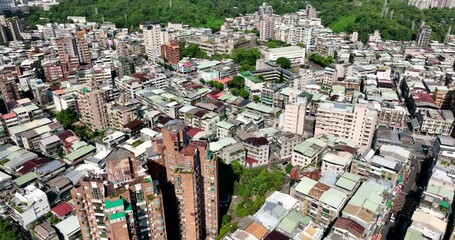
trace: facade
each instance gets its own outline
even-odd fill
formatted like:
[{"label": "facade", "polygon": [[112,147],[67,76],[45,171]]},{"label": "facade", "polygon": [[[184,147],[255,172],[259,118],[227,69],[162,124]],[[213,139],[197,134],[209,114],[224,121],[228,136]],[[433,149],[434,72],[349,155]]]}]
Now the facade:
[{"label": "facade", "polygon": [[143,27],[144,39],[146,53],[149,59],[154,60],[152,59],[158,58],[161,54],[161,46],[169,41],[169,36],[167,32],[163,30],[159,24],[151,24]]},{"label": "facade", "polygon": [[260,40],[265,41],[276,38],[275,37],[275,29],[274,20],[273,16],[270,16],[264,15],[260,22]]},{"label": "facade", "polygon": [[408,115],[407,109],[403,106],[395,105],[390,103],[384,102],[383,101],[379,114],[378,125],[386,126],[391,128],[395,128],[402,129],[406,127],[407,127]]},{"label": "facade", "polygon": [[249,158],[256,161],[257,165],[264,165],[269,163],[270,152],[270,148],[269,141],[264,137],[251,137],[244,140],[243,143],[247,151],[247,158]]},{"label": "facade", "polygon": [[272,147],[274,152],[278,155],[281,160],[283,160],[287,159],[287,160],[291,159],[294,147],[298,145],[301,142],[302,138],[300,135],[298,135],[288,132],[279,132],[273,136]]},{"label": "facade", "polygon": [[161,58],[162,58],[167,62],[172,65],[178,65],[179,62],[182,56],[181,57],[181,52],[179,44],[179,42],[174,40],[175,41],[171,41],[168,43],[161,45]]},{"label": "facade", "polygon": [[333,102],[326,102],[319,104],[316,117],[315,136],[322,134],[328,134],[347,139],[353,142],[358,147],[368,148],[372,146],[373,137],[377,122],[377,111],[369,108],[368,104],[349,104]]},{"label": "facade", "polygon": [[432,31],[431,27],[423,25],[426,23],[423,23],[417,35],[417,45],[423,48],[427,48],[430,42],[430,38]]},{"label": "facade", "polygon": [[305,102],[303,103],[287,104],[285,108],[284,115],[283,131],[292,133],[297,134],[301,136],[303,136],[305,131],[305,119],[307,103]]},{"label": "facade", "polygon": [[104,238],[115,239],[166,239],[166,232],[164,218],[163,202],[158,182],[152,180],[150,176],[139,176],[138,173],[137,161],[134,154],[124,149],[119,148],[111,152],[106,158],[106,164],[107,174],[88,174],[72,189],[71,193],[76,205],[75,208],[79,222],[82,235],[82,239],[100,239]]},{"label": "facade", "polygon": [[104,91],[100,90],[91,91],[85,88],[78,92],[77,97],[77,108],[82,122],[84,122],[91,130],[95,131],[104,129],[108,124],[107,114],[106,109],[106,101]]},{"label": "facade", "polygon": [[348,152],[344,151],[340,151],[334,150],[336,151],[331,151],[326,153],[322,158],[321,174],[323,175],[328,172],[334,172],[340,174],[349,171],[349,167],[351,164],[351,162],[354,157],[354,155]]},{"label": "facade", "polygon": [[305,48],[304,48],[297,46],[291,46],[289,47],[272,48],[266,49],[262,49],[261,52],[261,58],[262,58],[269,61],[276,61],[278,58],[283,57],[287,58],[293,63],[302,64],[304,63],[305,55]]},{"label": "facade", "polygon": [[182,239],[192,239],[215,238],[218,233],[218,167],[216,157],[209,151],[207,142],[199,141],[188,142],[185,138],[185,127],[183,123],[179,121],[174,121],[166,125],[162,130],[164,150],[164,156],[168,181],[174,186],[177,199],[179,205],[178,210],[180,218],[180,235]]},{"label": "facade", "polygon": [[438,134],[439,135],[449,136],[451,134],[453,127],[454,117],[452,112],[448,110],[421,109],[415,114],[418,121],[420,125],[420,132],[428,134],[434,135]]}]

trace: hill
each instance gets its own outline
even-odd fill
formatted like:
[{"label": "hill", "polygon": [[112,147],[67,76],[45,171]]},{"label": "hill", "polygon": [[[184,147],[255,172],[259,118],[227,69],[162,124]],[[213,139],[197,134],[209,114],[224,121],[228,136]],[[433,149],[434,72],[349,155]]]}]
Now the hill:
[{"label": "hill", "polygon": [[[209,27],[213,29],[218,29],[226,17],[234,17],[239,15],[256,11],[263,0],[250,0],[246,1],[238,0],[65,0],[48,12],[34,8],[33,7],[27,17],[28,24],[32,26],[43,21],[40,17],[48,18],[48,21],[64,22],[67,16],[86,16],[89,20],[102,22],[103,16],[105,21],[114,22],[120,27],[137,28],[140,22],[147,21],[166,23],[169,21],[174,22],[180,22],[199,27]],[[382,0],[324,0],[294,1],[268,0],[268,4],[272,5],[276,13],[280,14],[294,12],[310,3],[320,12],[323,23],[338,32],[343,31],[347,32],[358,31],[361,40],[367,40],[367,35],[376,29],[380,29],[384,39],[403,40],[408,40],[412,39],[421,21],[425,20],[433,29],[432,39],[442,41],[450,25],[455,28],[455,9],[430,9],[422,11],[412,6],[408,6],[406,0],[391,0],[387,16],[382,19],[380,15],[383,4]],[[414,30],[411,29],[414,20],[415,26]]]}]

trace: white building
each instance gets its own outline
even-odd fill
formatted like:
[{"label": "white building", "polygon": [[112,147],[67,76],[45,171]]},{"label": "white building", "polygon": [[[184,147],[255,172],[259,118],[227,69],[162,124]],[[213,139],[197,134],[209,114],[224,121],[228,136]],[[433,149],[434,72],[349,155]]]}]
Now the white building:
[{"label": "white building", "polygon": [[370,148],[372,143],[374,132],[377,124],[378,112],[374,109],[370,109],[367,104],[350,104],[327,101],[319,104],[316,117],[315,136],[322,134],[328,134],[344,138],[354,143],[358,148]]},{"label": "white building", "polygon": [[291,46],[287,47],[276,48],[266,49],[262,49],[261,52],[261,58],[262,58],[269,61],[276,61],[278,58],[283,57],[288,58],[292,63],[296,63],[300,64],[304,63],[305,55],[305,48],[304,48],[297,46]]},{"label": "white building", "polygon": [[342,151],[335,151],[333,152],[329,152],[322,157],[322,162],[321,173],[322,175],[327,172],[343,173],[349,171],[349,167],[354,155],[348,152]]},{"label": "white building", "polygon": [[15,220],[24,228],[28,230],[32,223],[50,211],[50,206],[46,194],[44,192],[33,185],[29,185],[23,189],[19,189],[8,203],[11,210],[11,216]]},{"label": "white building", "polygon": [[269,141],[264,137],[251,137],[246,139],[245,139],[243,143],[247,151],[247,163],[251,166],[259,166],[264,165],[269,163],[269,159],[270,151]]},{"label": "white building", "polygon": [[304,124],[306,111],[307,103],[306,101],[292,104],[288,104],[285,106],[284,117],[283,131],[285,132],[289,132],[303,136],[304,132]]},{"label": "white building", "polygon": [[299,166],[304,167],[308,165],[312,164],[316,165],[322,155],[326,150],[328,146],[327,140],[321,136],[310,138],[301,143],[294,147],[291,159],[292,166]]},{"label": "white building", "polygon": [[144,26],[143,30],[146,52],[149,59],[152,60],[159,57],[161,53],[161,45],[167,43],[169,40],[169,35],[167,31],[163,30],[159,24],[152,24],[150,25]]}]

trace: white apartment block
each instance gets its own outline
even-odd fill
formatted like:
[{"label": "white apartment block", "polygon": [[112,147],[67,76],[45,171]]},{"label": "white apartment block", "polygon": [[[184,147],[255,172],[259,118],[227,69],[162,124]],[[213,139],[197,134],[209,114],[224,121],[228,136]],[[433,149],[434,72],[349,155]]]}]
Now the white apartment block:
[{"label": "white apartment block", "polygon": [[144,26],[143,31],[146,51],[147,55],[150,60],[152,60],[159,57],[161,53],[161,45],[167,43],[169,40],[169,35],[167,31],[162,30],[161,26],[158,24],[152,24],[150,25]]},{"label": "white apartment block", "polygon": [[283,57],[287,58],[293,63],[301,64],[304,63],[305,57],[305,48],[304,48],[297,46],[291,46],[289,47],[274,48],[268,49],[262,49],[261,52],[261,58],[262,58],[269,61],[276,61],[278,58]]},{"label": "white apartment block", "polygon": [[19,223],[24,229],[29,229],[32,223],[50,211],[50,206],[46,194],[44,192],[33,185],[29,185],[23,189],[19,189],[12,197],[8,202],[11,212],[11,217]]},{"label": "white apartment block", "polygon": [[306,100],[305,102],[292,104],[288,104],[285,106],[284,117],[283,131],[293,133],[302,136],[304,135],[304,124],[307,104]]},{"label": "white apartment block", "polygon": [[271,16],[263,16],[263,17],[260,22],[260,40],[265,41],[270,40],[268,39],[273,39],[275,38],[274,33],[275,33],[275,29],[274,18]]},{"label": "white apartment block", "polygon": [[412,5],[420,9],[439,8],[451,8],[455,7],[455,1],[453,0],[409,0],[408,4],[411,5]]},{"label": "white apartment block", "polygon": [[354,143],[358,148],[371,148],[374,133],[377,123],[378,114],[376,110],[369,108],[368,104],[351,104],[332,102],[327,101],[320,104],[317,111],[316,117],[315,136],[326,134],[344,138]]}]

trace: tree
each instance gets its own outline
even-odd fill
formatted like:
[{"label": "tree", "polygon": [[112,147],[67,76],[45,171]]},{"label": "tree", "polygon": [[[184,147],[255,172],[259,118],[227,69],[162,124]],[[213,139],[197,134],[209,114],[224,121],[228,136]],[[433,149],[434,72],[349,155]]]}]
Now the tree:
[{"label": "tree", "polygon": [[61,111],[56,114],[56,119],[62,124],[65,129],[73,129],[73,127],[72,125],[79,120],[79,118],[77,114],[74,110],[68,108],[68,109],[61,110]]},{"label": "tree", "polygon": [[280,66],[280,67],[284,69],[288,69],[291,65],[291,61],[288,58],[284,57],[280,57],[276,60],[276,64]]},{"label": "tree", "polygon": [[239,92],[239,96],[240,96],[245,99],[248,99],[249,97],[249,92],[245,89],[241,89]]},{"label": "tree", "polygon": [[243,89],[245,85],[245,79],[243,77],[239,76],[236,76],[232,79],[234,80],[229,81],[227,84],[228,87],[231,88]]},{"label": "tree", "polygon": [[239,89],[235,88],[231,88],[230,90],[233,95],[238,96],[239,94]]},{"label": "tree", "polygon": [[329,65],[334,62],[334,59],[330,56],[326,58],[321,56],[322,55],[316,54],[312,54],[309,56],[309,60],[323,67],[325,67]]},{"label": "tree", "polygon": [[235,63],[240,65],[242,71],[255,70],[256,60],[260,58],[260,53],[258,49],[254,48],[244,49],[246,48],[240,48],[238,49],[234,49],[231,54],[231,58],[233,59]]},{"label": "tree", "polygon": [[224,90],[224,85],[221,83],[215,81],[211,81],[210,80],[209,85],[221,91]]},{"label": "tree", "polygon": [[191,43],[189,45],[185,47],[181,50],[182,54],[182,56],[192,58],[207,58],[207,54],[203,51],[201,50],[197,44]]},{"label": "tree", "polygon": [[0,218],[0,240],[7,240],[18,239],[22,239],[22,236],[20,230],[16,227],[6,221],[2,218]]},{"label": "tree", "polygon": [[255,102],[259,102],[260,101],[260,97],[256,95],[253,96],[253,101]]},{"label": "tree", "polygon": [[293,168],[293,165],[290,163],[286,165],[285,169],[286,173],[288,173],[289,174]]}]

